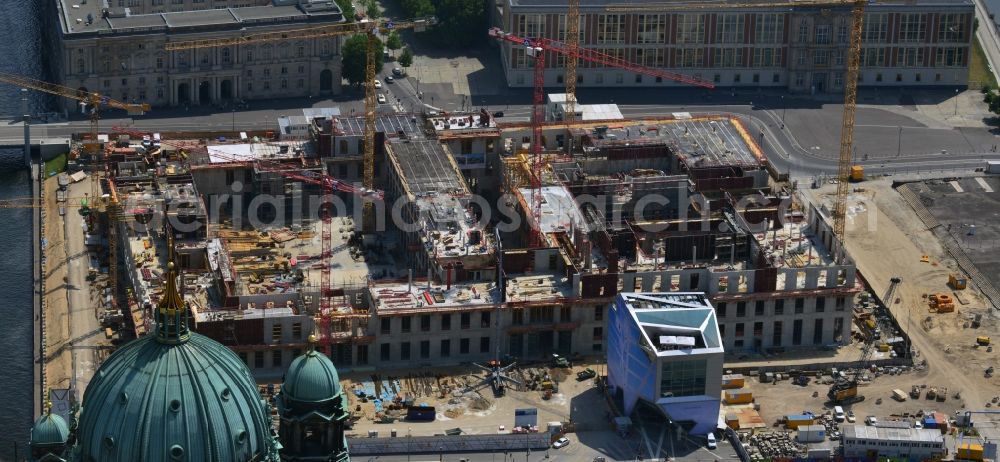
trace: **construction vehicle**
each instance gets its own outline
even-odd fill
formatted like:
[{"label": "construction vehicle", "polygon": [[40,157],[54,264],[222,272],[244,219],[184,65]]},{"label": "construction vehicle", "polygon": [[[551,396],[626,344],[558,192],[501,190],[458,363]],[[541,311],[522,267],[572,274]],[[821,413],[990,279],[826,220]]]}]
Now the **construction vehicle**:
[{"label": "construction vehicle", "polygon": [[[828,392],[828,397],[831,402],[838,404],[846,404],[865,400],[864,396],[859,394],[858,390],[861,377],[865,364],[869,359],[875,349],[876,344],[873,340],[869,339],[864,346],[858,362],[858,368],[850,378],[841,376],[836,378],[834,383],[830,388]],[[882,298],[887,308],[891,304],[899,285],[901,282],[901,278],[897,276],[890,279],[890,284]]]},{"label": "construction vehicle", "polygon": [[918,385],[913,385],[909,394],[912,399],[919,399],[921,394],[921,389]]},{"label": "construction vehicle", "polygon": [[552,367],[557,368],[568,368],[571,366],[569,360],[566,358],[557,354],[552,354]]},{"label": "construction vehicle", "polygon": [[588,368],[583,371],[577,373],[577,381],[584,381],[596,377],[597,373],[593,369]]},{"label": "construction vehicle", "polygon": [[859,165],[852,165],[850,168],[850,181],[855,182],[860,182],[864,180],[864,167]]},{"label": "construction vehicle", "polygon": [[991,342],[991,338],[988,336],[978,336],[976,339],[976,344],[979,346],[989,346]]}]

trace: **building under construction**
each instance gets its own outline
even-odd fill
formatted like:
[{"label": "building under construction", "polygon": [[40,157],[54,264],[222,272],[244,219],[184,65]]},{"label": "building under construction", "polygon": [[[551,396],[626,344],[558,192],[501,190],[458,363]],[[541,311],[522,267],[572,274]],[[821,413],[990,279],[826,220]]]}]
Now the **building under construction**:
[{"label": "building under construction", "polygon": [[[163,144],[121,139],[109,159],[110,188],[123,210],[117,228],[133,323],[149,331],[147,312],[161,294],[165,233],[172,231],[197,330],[232,347],[261,378],[281,372],[315,332],[323,349],[340,368],[430,365],[489,360],[498,357],[541,358],[554,353],[569,355],[605,354],[608,305],[621,292],[704,292],[716,309],[722,343],[728,354],[850,342],[852,296],[860,290],[853,265],[826,223],[824,212],[769,184],[766,157],[740,120],[679,114],[652,120],[550,122],[543,129],[543,168],[535,169],[523,146],[531,131],[524,123],[499,124],[484,112],[426,118],[418,114],[384,115],[378,120],[375,191],[358,187],[363,123],[332,109],[307,111],[283,121],[271,132],[159,134]],[[361,234],[357,203],[377,197],[386,218],[377,234]],[[327,194],[340,198],[347,209],[300,217],[292,212]],[[173,216],[170,229],[145,216]],[[528,246],[532,226],[540,231],[540,244]],[[505,226],[516,216],[531,226]]]}]

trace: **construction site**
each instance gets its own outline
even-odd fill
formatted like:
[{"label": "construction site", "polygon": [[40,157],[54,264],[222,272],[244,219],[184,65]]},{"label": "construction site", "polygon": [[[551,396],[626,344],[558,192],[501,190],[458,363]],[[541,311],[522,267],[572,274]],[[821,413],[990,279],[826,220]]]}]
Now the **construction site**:
[{"label": "construction site", "polygon": [[[933,226],[906,219],[900,196],[876,180],[848,192],[846,162],[834,186],[805,191],[777,173],[741,117],[682,113],[626,120],[616,108],[578,106],[572,93],[549,95],[549,111],[537,86],[531,122],[501,122],[485,110],[462,113],[366,113],[365,117],[342,116],[339,108],[308,109],[277,121],[271,130],[147,133],[121,127],[83,133],[74,138],[68,169],[94,187],[84,198],[68,196],[63,201],[85,201],[86,231],[94,293],[108,339],[128,340],[153,332],[153,311],[166,289],[167,243],[172,242],[193,330],[235,350],[266,395],[275,393],[290,362],[312,347],[332,360],[348,394],[357,454],[402,453],[400,433],[424,437],[474,435],[481,451],[497,451],[511,440],[494,435],[525,435],[522,448],[547,449],[553,436],[572,432],[591,449],[611,441],[615,458],[663,454],[666,432],[699,438],[716,433],[710,422],[725,421],[737,456],[750,437],[762,458],[801,455],[758,449],[778,446],[806,451],[757,434],[758,429],[793,421],[791,415],[821,415],[842,404],[857,414],[922,417],[932,409],[888,403],[900,388],[925,396],[933,389],[933,410],[950,415],[962,408],[996,405],[988,333],[997,330],[989,298],[963,262],[952,263],[934,239],[916,241]],[[614,359],[621,343],[612,331],[615,308],[658,296],[684,313],[665,315],[655,330],[635,316],[650,337],[629,359]],[[704,363],[686,360],[649,369],[642,398],[627,396],[630,375],[609,379],[627,360],[686,355],[693,349],[710,350]],[[985,374],[962,377],[954,364],[981,366]],[[712,84],[659,71],[663,77],[704,87]],[[877,230],[859,228],[872,213],[879,214]],[[618,64],[604,55],[579,55],[579,59]],[[727,386],[722,375],[743,374],[738,386]],[[542,40],[537,60],[558,47]],[[524,41],[493,29],[494,39]]]}]

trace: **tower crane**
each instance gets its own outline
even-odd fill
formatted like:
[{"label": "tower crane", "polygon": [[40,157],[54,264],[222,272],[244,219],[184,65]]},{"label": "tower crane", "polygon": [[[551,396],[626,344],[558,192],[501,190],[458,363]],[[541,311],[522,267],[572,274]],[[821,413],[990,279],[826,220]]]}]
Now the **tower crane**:
[{"label": "tower crane", "polygon": [[852,19],[850,28],[849,47],[846,59],[846,72],[844,78],[844,107],[841,124],[841,136],[839,146],[837,192],[835,198],[833,224],[834,231],[843,244],[846,239],[845,231],[846,217],[846,200],[849,189],[849,178],[853,145],[857,98],[857,87],[865,7],[869,0],[800,0],[792,4],[772,1],[754,1],[716,2],[698,1],[690,3],[668,3],[633,5],[627,4],[609,5],[603,10],[610,13],[630,13],[676,11],[732,9],[779,8],[783,11],[788,11],[790,7],[850,7]]},{"label": "tower crane", "polygon": [[[364,166],[363,187],[369,190],[374,190],[374,168],[377,98],[377,93],[374,83],[378,72],[375,66],[376,54],[382,52],[374,46],[376,38],[380,35],[385,35],[394,30],[412,29],[417,32],[423,32],[426,28],[437,24],[437,17],[424,17],[409,20],[395,21],[382,18],[342,24],[304,28],[296,30],[247,34],[239,37],[169,42],[163,48],[168,51],[233,46],[244,44],[266,43],[317,38],[346,36],[364,34],[367,38],[365,92]],[[374,205],[366,200],[363,211],[363,231],[368,232],[375,232]]]},{"label": "tower crane", "polygon": [[[217,152],[211,155],[235,164],[253,165],[258,172],[278,174],[288,179],[321,187],[324,193],[323,197],[321,241],[322,251],[321,255],[320,304],[319,310],[320,320],[320,341],[324,350],[328,350],[331,338],[330,323],[333,310],[330,304],[330,298],[333,292],[331,288],[332,226],[332,211],[328,208],[332,201],[332,195],[335,190],[362,197],[380,200],[384,199],[384,192],[364,187],[357,187],[327,174],[296,168],[291,168],[278,162],[255,158],[249,158]],[[190,152],[199,152],[207,155],[207,148],[199,143],[164,140],[160,143]],[[121,127],[115,127],[114,131],[141,138],[148,134]]]},{"label": "tower crane", "polygon": [[666,79],[714,90],[714,84],[695,77],[632,63],[621,58],[568,43],[546,38],[523,38],[494,27],[489,30],[489,35],[495,39],[525,46],[527,55],[535,59],[534,70],[534,85],[531,122],[532,132],[531,152],[532,156],[532,172],[530,176],[532,195],[531,212],[536,228],[531,234],[529,246],[539,246],[543,241],[542,232],[540,228],[541,209],[542,129],[543,115],[545,53],[551,53],[565,56],[574,60],[574,73],[576,59],[642,74]]},{"label": "tower crane", "polygon": [[79,101],[89,108],[91,142],[96,142],[101,108],[106,107],[126,110],[129,115],[141,115],[150,110],[150,105],[143,103],[128,103],[115,100],[103,94],[75,89],[15,74],[0,73],[0,82],[30,89]]}]

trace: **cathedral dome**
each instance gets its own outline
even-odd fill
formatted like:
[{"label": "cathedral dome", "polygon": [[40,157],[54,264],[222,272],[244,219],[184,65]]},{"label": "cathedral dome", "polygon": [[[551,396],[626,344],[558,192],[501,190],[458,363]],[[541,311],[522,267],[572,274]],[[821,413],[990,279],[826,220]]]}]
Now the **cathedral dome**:
[{"label": "cathedral dome", "polygon": [[69,429],[64,419],[59,415],[46,412],[37,419],[32,427],[30,438],[30,445],[34,447],[66,444],[69,436]]},{"label": "cathedral dome", "polygon": [[[286,373],[284,382],[281,389],[282,395],[292,400],[300,402],[310,402],[314,403],[331,400],[340,396],[342,391],[337,370],[329,358],[311,348],[308,352],[294,359]],[[310,337],[310,341],[315,341],[314,337]]]},{"label": "cathedral dome", "polygon": [[170,263],[164,295],[157,308],[157,333],[129,342],[110,356],[101,366],[86,389],[77,432],[76,459],[82,462],[111,461],[202,461],[235,462],[276,460],[276,442],[273,435],[269,407],[259,394],[257,386],[243,362],[228,348],[204,336],[189,332],[187,328],[188,311],[176,289],[177,273]]}]

